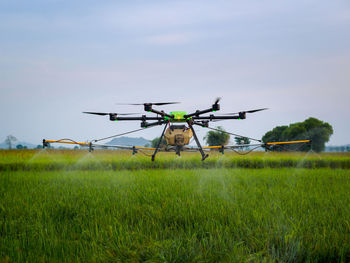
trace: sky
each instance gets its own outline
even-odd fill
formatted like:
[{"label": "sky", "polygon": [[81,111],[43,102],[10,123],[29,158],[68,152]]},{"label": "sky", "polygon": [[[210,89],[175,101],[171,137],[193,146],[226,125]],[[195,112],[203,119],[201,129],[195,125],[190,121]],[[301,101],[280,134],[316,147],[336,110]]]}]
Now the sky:
[{"label": "sky", "polygon": [[[113,112],[143,112],[143,106],[123,106],[116,103],[132,103],[178,101],[182,104],[163,106],[164,111],[182,110],[189,112],[210,107],[217,97],[221,97],[221,112],[235,112],[265,107],[270,109],[248,115],[246,120],[225,121],[211,124],[212,128],[221,125],[228,131],[259,139],[268,131],[277,126],[303,121],[309,117],[315,117],[332,125],[335,131],[327,145],[350,144],[349,100],[350,93],[350,1],[301,0],[209,1],[205,0],[169,1],[164,0],[134,1],[70,1],[50,0],[12,1],[0,0],[0,143],[10,134],[21,140],[40,145],[43,138],[50,139],[70,138],[83,141],[95,139],[139,128],[140,122],[112,122],[105,117],[82,114],[83,111]],[[150,139],[160,135],[163,127],[155,127],[129,136]],[[208,130],[197,127],[199,137],[203,138]]]}]

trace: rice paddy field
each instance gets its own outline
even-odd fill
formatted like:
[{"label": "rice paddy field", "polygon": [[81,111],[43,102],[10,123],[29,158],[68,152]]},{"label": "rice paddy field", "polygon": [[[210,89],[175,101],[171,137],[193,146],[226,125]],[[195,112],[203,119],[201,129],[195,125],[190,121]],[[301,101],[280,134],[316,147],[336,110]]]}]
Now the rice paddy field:
[{"label": "rice paddy field", "polygon": [[167,153],[159,154],[155,162],[151,162],[150,157],[140,154],[132,156],[130,152],[97,150],[91,153],[81,150],[1,150],[0,155],[0,262],[350,262],[350,154],[282,153],[257,152],[242,157],[233,153],[211,153],[208,159],[201,163],[199,153],[187,153],[180,157]]}]

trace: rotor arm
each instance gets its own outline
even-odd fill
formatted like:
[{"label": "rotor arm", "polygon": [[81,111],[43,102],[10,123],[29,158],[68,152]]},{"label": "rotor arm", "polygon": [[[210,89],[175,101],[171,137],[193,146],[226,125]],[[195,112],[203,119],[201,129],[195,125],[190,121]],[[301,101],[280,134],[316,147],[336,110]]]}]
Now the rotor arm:
[{"label": "rotor arm", "polygon": [[158,120],[163,120],[163,118],[157,117],[149,117],[144,115],[140,117],[121,117],[117,116],[113,117],[111,115],[110,120],[113,121],[142,121],[153,120],[160,121]]},{"label": "rotor arm", "polygon": [[203,111],[197,110],[196,112],[189,114],[188,114],[183,117],[188,118],[195,116],[196,117],[200,117],[198,116],[206,113],[212,112],[214,111],[211,107],[210,109],[202,110]]},{"label": "rotor arm", "polygon": [[[166,113],[163,110],[161,111],[156,110],[151,106],[156,105],[162,105],[171,104],[175,104],[178,102],[167,102],[165,103],[146,103],[142,104],[144,105],[144,110],[147,112],[151,112],[161,116],[164,117],[172,118],[173,116]],[[136,103],[135,105],[137,105]]]},{"label": "rotor arm", "polygon": [[241,119],[240,116],[216,116],[212,114],[209,116],[193,116],[192,119],[195,120],[210,120],[208,121],[215,120],[224,120],[237,119]]},{"label": "rotor arm", "polygon": [[158,111],[152,108],[151,107],[150,112],[163,116],[161,117],[164,117],[165,116],[169,118],[173,118],[175,116],[171,115],[170,115],[166,113],[163,111]]},{"label": "rotor arm", "polygon": [[166,121],[159,119],[161,120],[159,120],[156,122],[148,123],[145,121],[141,122],[141,126],[142,128],[146,128],[154,126],[161,125],[167,123]]},{"label": "rotor arm", "polygon": [[203,110],[198,110],[193,113],[185,115],[184,114],[184,118],[190,118],[195,116],[196,117],[200,117],[198,116],[206,113],[218,111],[220,110],[220,106],[219,104],[220,98],[217,98],[215,102],[212,106],[211,108]]},{"label": "rotor arm", "polygon": [[[166,122],[163,118],[157,117],[148,117],[145,115],[140,116],[142,117],[116,117],[115,120],[117,121],[122,120],[130,121],[137,120],[141,121],[141,126],[142,128],[146,128],[159,125],[165,124]],[[157,122],[147,123],[147,120],[152,120]]]}]

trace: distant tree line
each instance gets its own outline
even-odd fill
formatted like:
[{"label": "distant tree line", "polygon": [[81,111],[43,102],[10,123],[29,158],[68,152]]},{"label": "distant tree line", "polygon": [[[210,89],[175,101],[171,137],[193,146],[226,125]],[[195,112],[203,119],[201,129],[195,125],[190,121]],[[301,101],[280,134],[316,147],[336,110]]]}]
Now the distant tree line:
[{"label": "distant tree line", "polygon": [[18,144],[17,146],[16,144],[16,149],[26,149],[29,147],[25,146],[21,145],[23,144]]},{"label": "distant tree line", "polygon": [[350,146],[346,145],[342,145],[344,146],[326,146],[325,151],[330,152],[350,152]]}]

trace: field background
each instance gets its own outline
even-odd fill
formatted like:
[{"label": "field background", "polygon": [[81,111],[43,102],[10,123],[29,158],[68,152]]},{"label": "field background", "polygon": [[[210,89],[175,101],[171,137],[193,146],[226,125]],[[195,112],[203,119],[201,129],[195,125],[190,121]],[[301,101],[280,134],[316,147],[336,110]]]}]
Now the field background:
[{"label": "field background", "polygon": [[32,170],[42,171],[44,170],[49,171],[66,169],[71,170],[117,170],[126,169],[130,170],[143,169],[177,169],[181,168],[185,169],[212,168],[333,168],[350,169],[350,153],[322,153],[320,154],[312,152],[304,153],[291,152],[285,153],[261,152],[253,152],[246,155],[240,155],[229,150],[223,155],[217,151],[209,151],[209,157],[203,162],[198,152],[184,152],[180,158],[172,152],[162,152],[157,155],[155,162],[151,162],[151,156],[152,152],[140,152],[133,156],[130,151],[104,150],[96,150],[90,154],[87,150],[58,150],[42,149],[40,150],[0,150],[0,171]]},{"label": "field background", "polygon": [[198,153],[188,153],[180,157],[165,153],[158,154],[156,162],[151,163],[150,157],[140,154],[132,156],[130,152],[116,151],[96,151],[92,153],[78,150],[18,150],[0,152],[0,262],[201,262],[350,262],[350,154],[287,153],[281,154],[258,152],[246,156],[214,153],[203,163]]}]

